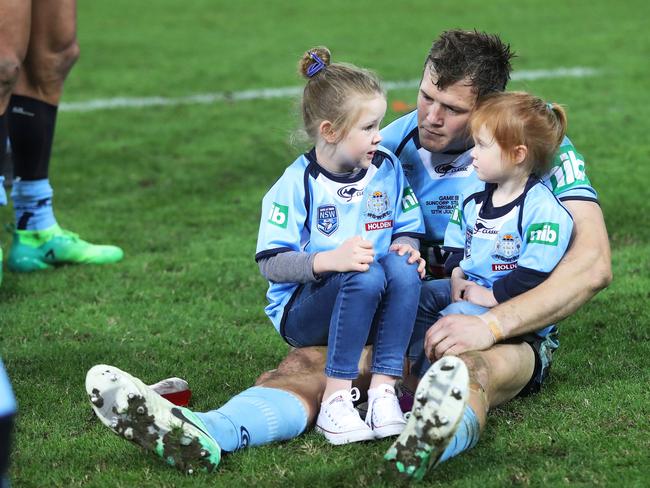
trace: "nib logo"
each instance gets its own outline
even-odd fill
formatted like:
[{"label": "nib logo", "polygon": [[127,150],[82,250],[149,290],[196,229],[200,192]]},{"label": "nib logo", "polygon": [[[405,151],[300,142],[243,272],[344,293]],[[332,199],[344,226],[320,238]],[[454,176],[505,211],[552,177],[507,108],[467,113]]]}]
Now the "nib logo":
[{"label": "nib logo", "polygon": [[559,224],[550,222],[545,222],[541,223],[536,223],[532,224],[528,227],[526,241],[529,243],[535,243],[554,246],[557,246],[559,241]]},{"label": "nib logo", "polygon": [[268,216],[268,222],[281,228],[287,228],[288,212],[288,206],[281,205],[274,202]]}]

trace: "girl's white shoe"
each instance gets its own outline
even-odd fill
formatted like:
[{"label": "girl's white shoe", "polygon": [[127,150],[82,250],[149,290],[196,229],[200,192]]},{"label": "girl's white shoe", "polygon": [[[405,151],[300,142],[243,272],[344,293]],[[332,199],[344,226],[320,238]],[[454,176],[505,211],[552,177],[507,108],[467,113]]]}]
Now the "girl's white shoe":
[{"label": "girl's white shoe", "polygon": [[383,438],[400,434],[405,428],[406,422],[393,386],[388,384],[382,384],[377,387],[368,390],[368,410],[366,416],[365,423],[371,428],[374,433],[376,438]]},{"label": "girl's white shoe", "polygon": [[375,434],[371,428],[363,421],[353,406],[353,401],[359,398],[359,390],[353,387],[350,391],[346,390],[339,390],[330,395],[322,404],[316,423],[316,430],[322,433],[331,444],[338,445],[362,441],[371,440],[375,438]]}]

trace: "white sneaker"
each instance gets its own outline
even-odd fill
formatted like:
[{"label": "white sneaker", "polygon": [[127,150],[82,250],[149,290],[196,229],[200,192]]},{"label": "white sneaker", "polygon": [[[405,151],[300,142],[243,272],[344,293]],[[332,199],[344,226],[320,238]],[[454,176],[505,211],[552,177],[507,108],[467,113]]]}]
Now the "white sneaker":
[{"label": "white sneaker", "polygon": [[368,390],[368,411],[364,422],[373,430],[376,438],[383,438],[400,434],[405,429],[406,421],[400,407],[399,401],[396,395],[394,387],[388,384],[382,384],[377,387]]},{"label": "white sneaker", "polygon": [[375,439],[375,435],[371,428],[363,421],[353,406],[353,401],[359,398],[359,390],[353,387],[350,391],[346,390],[340,390],[335,392],[321,404],[321,408],[316,423],[316,430],[322,433],[331,444],[338,445]]}]

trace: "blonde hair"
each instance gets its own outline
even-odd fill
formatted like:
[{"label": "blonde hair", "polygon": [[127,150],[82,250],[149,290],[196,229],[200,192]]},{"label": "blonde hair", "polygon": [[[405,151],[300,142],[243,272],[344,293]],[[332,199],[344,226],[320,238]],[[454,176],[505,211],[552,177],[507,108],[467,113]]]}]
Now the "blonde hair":
[{"label": "blonde hair", "polygon": [[343,138],[360,116],[361,106],[355,103],[359,98],[368,99],[377,96],[386,96],[379,80],[375,74],[370,71],[345,63],[330,63],[331,57],[330,51],[325,47],[320,46],[311,49],[304,53],[298,64],[298,71],[307,81],[302,98],[301,107],[304,129],[314,143],[318,138],[320,124],[326,120],[332,122],[332,129],[338,132],[337,142]]},{"label": "blonde hair", "polygon": [[483,125],[493,134],[495,140],[508,157],[514,158],[516,145],[525,145],[528,151],[524,164],[529,165],[531,173],[538,177],[544,175],[549,169],[554,156],[565,135],[567,126],[567,118],[563,107],[557,104],[548,104],[540,98],[524,92],[506,92],[487,95],[475,110],[470,121],[471,134],[475,136]]}]

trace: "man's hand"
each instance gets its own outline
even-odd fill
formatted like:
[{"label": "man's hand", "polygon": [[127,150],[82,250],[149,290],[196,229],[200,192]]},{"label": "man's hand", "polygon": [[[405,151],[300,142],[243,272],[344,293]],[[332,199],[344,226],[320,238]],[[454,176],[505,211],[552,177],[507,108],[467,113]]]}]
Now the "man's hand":
[{"label": "man's hand", "polygon": [[320,274],[328,272],[364,272],[368,270],[370,265],[374,260],[374,251],[372,242],[364,239],[359,236],[355,236],[345,240],[337,249],[317,253],[314,259],[313,269],[315,274]]},{"label": "man's hand", "polygon": [[495,298],[492,289],[487,288],[473,282],[466,286],[464,293],[464,299],[474,304],[489,308],[496,306],[498,303]]},{"label": "man's hand", "polygon": [[469,351],[484,350],[489,348],[495,344],[495,338],[490,329],[482,319],[477,316],[469,315],[452,314],[441,318],[426,332],[424,350],[431,362],[439,359],[445,355],[458,355]]},{"label": "man's hand", "polygon": [[421,256],[420,251],[407,244],[405,244],[392,244],[389,249],[389,251],[396,252],[400,257],[408,253],[410,255],[407,262],[410,264],[417,262],[418,264],[417,270],[422,280],[425,276],[426,270],[426,262]]}]

